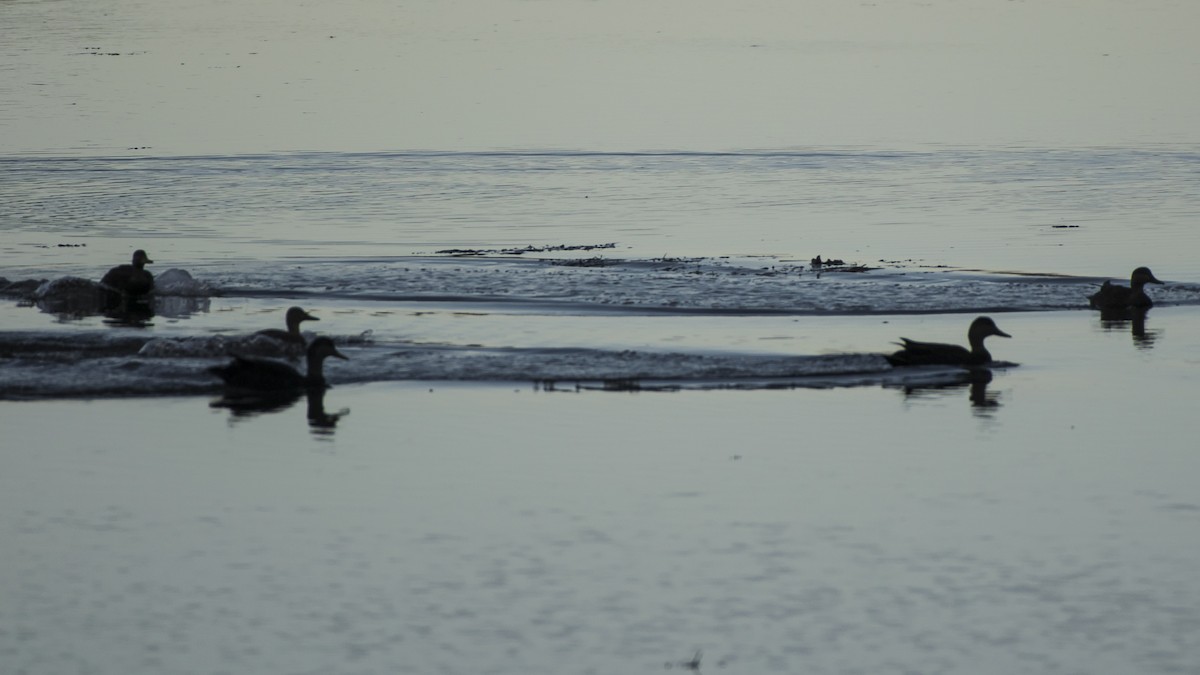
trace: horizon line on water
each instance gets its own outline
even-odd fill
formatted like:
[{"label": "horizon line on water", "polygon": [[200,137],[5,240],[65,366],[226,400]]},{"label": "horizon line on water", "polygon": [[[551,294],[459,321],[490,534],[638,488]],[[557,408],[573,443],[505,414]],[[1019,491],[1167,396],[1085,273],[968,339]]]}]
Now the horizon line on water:
[{"label": "horizon line on water", "polygon": [[0,164],[17,164],[33,160],[64,161],[127,161],[216,160],[228,159],[249,160],[289,157],[406,158],[504,157],[519,158],[639,158],[843,158],[899,159],[952,154],[1053,152],[1068,154],[1121,153],[1188,156],[1200,161],[1200,144],[1184,145],[1163,142],[1145,144],[1087,145],[992,144],[979,145],[916,143],[907,147],[867,145],[816,145],[746,148],[715,150],[676,149],[610,150],[578,148],[406,149],[364,150],[281,150],[238,153],[136,154],[118,154],[124,152],[135,153],[153,149],[152,147],[110,148],[111,154],[80,154],[52,150],[20,151],[0,156]]}]

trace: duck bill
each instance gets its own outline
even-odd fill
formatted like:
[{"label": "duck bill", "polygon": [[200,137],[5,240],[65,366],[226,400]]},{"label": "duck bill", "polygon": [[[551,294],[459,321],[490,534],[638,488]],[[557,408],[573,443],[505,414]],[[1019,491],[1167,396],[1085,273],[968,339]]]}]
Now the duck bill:
[{"label": "duck bill", "polygon": [[1007,338],[1011,338],[1011,335],[997,328],[994,334],[994,335]]},{"label": "duck bill", "polygon": [[301,320],[304,321],[306,320],[311,321],[320,321],[319,317],[314,316],[305,312]]},{"label": "duck bill", "polygon": [[331,356],[344,360],[349,360],[348,357],[343,354],[335,349],[330,355]]}]

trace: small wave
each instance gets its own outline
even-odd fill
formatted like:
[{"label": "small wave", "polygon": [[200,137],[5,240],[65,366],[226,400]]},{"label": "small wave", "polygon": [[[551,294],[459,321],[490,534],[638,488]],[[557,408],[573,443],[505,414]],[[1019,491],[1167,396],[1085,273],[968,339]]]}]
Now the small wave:
[{"label": "small wave", "polygon": [[755,355],[722,355],[569,349],[522,349],[414,348],[395,350],[373,350],[353,356],[350,364],[338,364],[339,375],[330,375],[332,381],[419,380],[503,381],[643,380],[704,381],[764,378],[796,378],[876,372],[891,369],[880,355],[864,354],[778,357]]},{"label": "small wave", "polygon": [[[325,373],[332,384],[396,381],[531,382],[549,387],[556,383],[587,387],[621,386],[688,388],[830,387],[893,383],[898,380],[954,382],[963,372],[948,368],[932,373],[915,369],[892,369],[880,354],[850,354],[786,357],[743,354],[707,354],[575,349],[487,349],[445,346],[379,344],[363,339],[340,341],[350,360],[330,364]],[[261,336],[139,340],[88,333],[58,340],[29,339],[0,353],[6,364],[0,371],[0,390],[3,398],[37,398],[216,393],[222,388],[207,368],[224,362],[228,354],[279,356],[280,344]]]},{"label": "small wave", "polygon": [[155,295],[186,297],[209,297],[213,294],[210,285],[206,282],[197,280],[186,270],[175,268],[171,268],[158,275],[155,279]]},{"label": "small wave", "polygon": [[[625,259],[603,256],[568,265],[561,258],[521,258],[473,257],[468,259],[416,257],[361,260],[316,260],[270,270],[215,270],[222,294],[229,296],[307,296],[382,301],[470,301],[605,311],[700,313],[787,314],[827,314],[984,313],[1088,308],[1087,298],[1104,279],[1050,275],[965,272],[942,268],[930,269],[883,262],[847,265],[857,272],[813,267],[784,260],[736,260],[717,258]],[[1200,284],[1170,284],[1153,290],[1157,301],[1163,304],[1200,304]]]},{"label": "small wave", "polygon": [[298,359],[302,354],[302,347],[292,343],[286,343],[264,335],[254,334],[253,335],[231,336],[216,335],[210,336],[193,336],[177,338],[158,338],[147,341],[138,351],[138,355],[149,358],[199,358],[237,355],[250,356],[279,357],[293,359]]}]

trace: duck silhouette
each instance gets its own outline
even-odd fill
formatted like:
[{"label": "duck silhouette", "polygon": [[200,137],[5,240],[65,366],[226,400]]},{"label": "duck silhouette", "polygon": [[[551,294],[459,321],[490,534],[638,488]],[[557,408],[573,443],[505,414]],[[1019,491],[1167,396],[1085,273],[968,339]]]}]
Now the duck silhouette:
[{"label": "duck silhouette", "polygon": [[111,269],[105,274],[100,283],[110,289],[128,296],[138,296],[150,293],[154,286],[154,277],[150,272],[144,269],[145,265],[154,263],[149,258],[144,250],[138,249],[133,254],[131,264],[119,265]]},{"label": "duck silhouette", "polygon": [[300,323],[304,321],[319,321],[318,317],[312,316],[299,306],[293,306],[287,310],[285,318],[286,330],[280,329],[266,329],[257,331],[255,335],[263,335],[287,343],[303,347],[305,340],[300,331]]},{"label": "duck silhouette", "polygon": [[1094,309],[1107,310],[1118,310],[1150,308],[1154,302],[1145,292],[1144,288],[1147,283],[1164,284],[1155,277],[1148,267],[1143,266],[1135,269],[1132,273],[1130,279],[1130,286],[1113,285],[1110,281],[1105,281],[1099,290],[1089,297],[1090,306]]},{"label": "duck silhouette", "polygon": [[252,358],[235,355],[232,362],[223,366],[214,366],[207,370],[223,380],[228,388],[260,392],[275,392],[323,389],[328,386],[323,373],[324,359],[332,357],[348,360],[346,356],[340,353],[331,339],[327,337],[318,337],[312,341],[306,352],[306,374],[302,374],[292,366],[275,360]]},{"label": "duck silhouette", "polygon": [[980,316],[973,320],[968,331],[969,350],[959,345],[916,341],[901,337],[902,349],[884,357],[894,366],[941,365],[979,366],[991,363],[992,357],[984,345],[984,341],[988,336],[1012,337],[1000,329],[990,317]]}]

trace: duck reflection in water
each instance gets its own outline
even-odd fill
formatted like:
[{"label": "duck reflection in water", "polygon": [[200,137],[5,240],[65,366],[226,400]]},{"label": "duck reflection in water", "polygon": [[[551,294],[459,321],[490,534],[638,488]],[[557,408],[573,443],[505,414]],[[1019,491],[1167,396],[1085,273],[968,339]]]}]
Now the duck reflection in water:
[{"label": "duck reflection in water", "polygon": [[349,414],[349,408],[343,408],[335,413],[327,413],[324,403],[325,390],[308,391],[307,398],[307,418],[310,429],[313,434],[332,434],[341,417]]},{"label": "duck reflection in water", "polygon": [[940,396],[946,393],[963,389],[968,389],[968,399],[973,412],[977,415],[989,415],[1001,406],[999,392],[988,392],[988,386],[994,377],[991,370],[987,368],[971,368],[964,373],[960,381],[950,383],[904,386],[903,391],[905,398],[931,398]]},{"label": "duck reflection in water", "polygon": [[[288,390],[280,392],[229,393],[211,402],[209,407],[229,409],[231,423],[264,415],[281,412],[294,406],[300,399],[302,394],[301,390]],[[341,418],[349,414],[349,408],[344,408],[332,413],[326,410],[324,401],[326,392],[325,388],[312,388],[302,392],[307,405],[306,418],[312,434],[325,436],[333,434]]]},{"label": "duck reflection in water", "polygon": [[[117,292],[99,283],[80,277],[67,276],[39,282],[32,286],[22,283],[22,306],[33,306],[46,313],[54,315],[59,321],[75,321],[101,315],[105,324],[126,327],[147,327],[152,325],[151,320],[157,316],[172,318],[182,318],[209,311],[210,298],[205,295],[163,295],[157,294],[134,296]],[[190,275],[184,270],[171,270],[166,273],[176,279],[185,278],[190,281]]]},{"label": "duck reflection in water", "polygon": [[155,315],[153,304],[146,298],[131,299],[125,296],[115,296],[109,293],[103,308],[104,323],[112,326],[144,328],[153,325],[151,321]]},{"label": "duck reflection in water", "polygon": [[53,314],[59,321],[74,321],[93,316],[103,316],[107,324],[124,326],[145,327],[155,315],[152,296],[131,297],[104,287],[90,280],[79,277],[68,276],[42,282],[28,294],[27,303],[48,314]]},{"label": "duck reflection in water", "polygon": [[1107,332],[1123,332],[1128,329],[1135,347],[1139,349],[1151,349],[1161,335],[1161,329],[1147,329],[1146,322],[1149,309],[1145,307],[1135,308],[1105,309],[1100,312],[1100,327]]},{"label": "duck reflection in water", "polygon": [[209,311],[211,300],[205,297],[163,296],[159,295],[133,299],[123,298],[113,304],[111,294],[108,298],[109,302],[102,309],[105,324],[126,327],[148,327],[153,325],[151,320],[158,316],[168,318],[184,318]]}]

